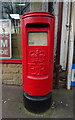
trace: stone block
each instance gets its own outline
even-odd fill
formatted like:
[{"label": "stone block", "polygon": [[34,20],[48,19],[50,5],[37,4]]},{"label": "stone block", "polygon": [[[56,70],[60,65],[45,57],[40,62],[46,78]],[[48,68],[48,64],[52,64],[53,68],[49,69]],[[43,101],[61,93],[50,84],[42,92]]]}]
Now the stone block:
[{"label": "stone block", "polygon": [[3,80],[2,83],[5,84],[13,84],[11,85],[15,84],[14,80]]},{"label": "stone block", "polygon": [[18,73],[19,72],[18,68],[3,68],[2,73],[5,74],[3,73],[7,74],[10,73],[8,74],[13,73]]},{"label": "stone block", "polygon": [[2,74],[0,74],[0,80],[2,80]]},{"label": "stone block", "polygon": [[21,68],[22,66],[22,64],[8,64],[8,68],[12,68],[10,67],[15,68]]},{"label": "stone block", "polygon": [[2,74],[2,80],[13,80],[14,76],[13,78],[13,74]]},{"label": "stone block", "polygon": [[2,65],[2,69],[4,67],[8,67],[8,64],[3,63]]},{"label": "stone block", "polygon": [[16,85],[22,85],[22,75],[20,74],[14,74],[14,80]]},{"label": "stone block", "polygon": [[0,74],[2,74],[2,68],[0,66]]},{"label": "stone block", "polygon": [[3,64],[2,67],[2,71],[0,71],[1,76],[0,77],[2,81],[3,84],[11,84],[18,85],[22,85],[22,64],[13,64],[9,63],[11,64],[7,63],[9,64]]}]

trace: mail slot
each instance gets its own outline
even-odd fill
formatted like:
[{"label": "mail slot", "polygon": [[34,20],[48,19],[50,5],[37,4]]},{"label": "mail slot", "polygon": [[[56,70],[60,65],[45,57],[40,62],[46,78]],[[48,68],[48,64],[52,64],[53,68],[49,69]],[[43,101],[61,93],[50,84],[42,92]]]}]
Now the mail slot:
[{"label": "mail slot", "polygon": [[30,12],[23,15],[21,19],[22,37],[22,64],[23,88],[24,103],[26,108],[31,111],[36,112],[40,112],[44,111],[50,107],[52,100],[52,88],[53,72],[54,54],[54,29],[55,17],[49,13],[48,12],[40,11],[33,11],[35,12]]}]

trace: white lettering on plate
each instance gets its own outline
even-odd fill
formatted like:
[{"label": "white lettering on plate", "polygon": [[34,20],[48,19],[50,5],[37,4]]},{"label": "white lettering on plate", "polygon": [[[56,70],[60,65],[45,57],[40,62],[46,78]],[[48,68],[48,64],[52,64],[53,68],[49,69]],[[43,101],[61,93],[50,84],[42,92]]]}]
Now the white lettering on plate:
[{"label": "white lettering on plate", "polygon": [[0,55],[8,55],[8,50],[0,50]]}]

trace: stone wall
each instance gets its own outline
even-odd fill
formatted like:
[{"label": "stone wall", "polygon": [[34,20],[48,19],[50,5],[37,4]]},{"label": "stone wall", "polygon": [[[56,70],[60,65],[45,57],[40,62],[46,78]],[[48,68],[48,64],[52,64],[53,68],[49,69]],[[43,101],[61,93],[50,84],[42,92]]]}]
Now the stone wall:
[{"label": "stone wall", "polygon": [[18,85],[22,85],[22,64],[7,64],[3,63],[2,66],[2,75],[1,73],[2,77],[2,83],[5,84],[9,84]]},{"label": "stone wall", "polygon": [[[3,84],[14,85],[22,85],[22,64],[14,64],[8,63],[9,64],[2,63],[4,64],[0,64],[0,82],[1,84],[1,79]],[[64,87],[66,84],[66,79],[67,75],[66,71],[61,71],[60,74],[59,86],[60,86]],[[53,88],[55,88],[56,72],[55,74],[54,72],[54,74],[53,77],[54,75],[53,80]]]}]

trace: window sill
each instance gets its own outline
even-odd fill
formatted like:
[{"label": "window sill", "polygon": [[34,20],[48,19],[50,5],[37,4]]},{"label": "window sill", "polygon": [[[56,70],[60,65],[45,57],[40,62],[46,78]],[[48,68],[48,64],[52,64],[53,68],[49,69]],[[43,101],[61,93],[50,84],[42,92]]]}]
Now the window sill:
[{"label": "window sill", "polygon": [[22,59],[0,59],[0,63],[22,63]]}]

